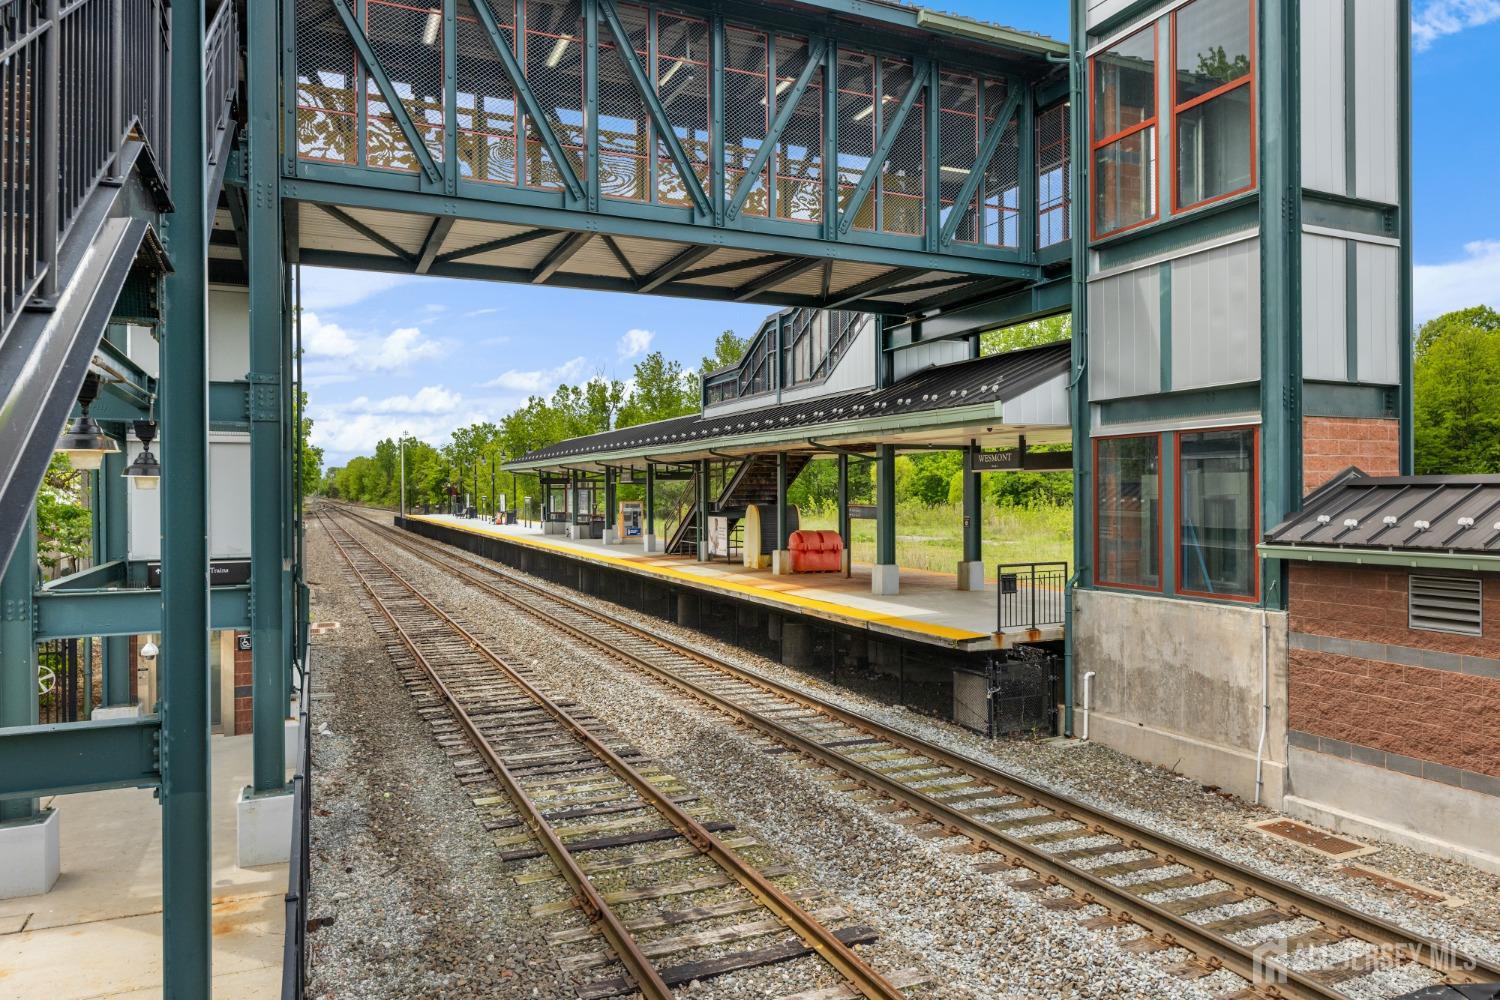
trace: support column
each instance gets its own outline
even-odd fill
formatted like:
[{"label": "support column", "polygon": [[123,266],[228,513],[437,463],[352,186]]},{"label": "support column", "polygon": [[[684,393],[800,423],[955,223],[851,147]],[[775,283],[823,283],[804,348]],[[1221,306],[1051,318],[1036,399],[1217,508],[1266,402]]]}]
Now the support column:
[{"label": "support column", "polygon": [[788,575],[792,572],[790,561],[787,501],[788,478],[787,457],[786,452],[779,452],[776,457],[776,547],[772,555],[772,571],[774,575]]},{"label": "support column", "polygon": [[849,455],[841,452],[837,458],[837,529],[842,543],[842,572],[846,578],[850,576],[852,564],[852,541],[849,514]]},{"label": "support column", "polygon": [[[163,989],[165,1000],[183,1000],[211,996],[210,773],[208,531],[207,265],[206,148],[204,113],[204,0],[179,1],[171,6],[170,117],[173,211],[164,221],[164,237],[174,270],[164,279],[161,365],[162,481],[162,637],[160,645],[161,778],[163,881]],[[274,73],[275,60],[251,58],[250,64]]]},{"label": "support column", "polygon": [[708,545],[707,541],[709,500],[709,460],[699,460],[698,466],[697,555],[698,562],[708,561]]},{"label": "support column", "polygon": [[876,515],[876,560],[872,572],[872,593],[885,596],[899,594],[899,568],[896,562],[895,487],[895,448],[883,444],[876,447],[876,474],[875,493]]},{"label": "support column", "polygon": [[979,591],[984,589],[984,568],[982,558],[981,484],[979,475],[975,470],[976,445],[972,442],[963,450],[962,495],[962,559],[957,566],[957,590]]},{"label": "support column", "polygon": [[[131,485],[121,474],[127,462],[127,454],[123,451],[119,453],[106,455],[102,467],[100,495],[103,502],[101,525],[101,556],[104,561],[123,560],[128,556],[128,491]],[[94,719],[139,715],[139,706],[131,704],[131,674],[134,669],[129,650],[129,635],[103,637],[101,654],[103,675],[101,706],[93,712]]]},{"label": "support column", "polygon": [[643,533],[643,541],[644,551],[649,554],[657,551],[655,507],[655,488],[654,463],[648,462],[646,468],[645,503]]},{"label": "support column", "polygon": [[604,544],[609,545],[617,543],[619,538],[616,516],[616,494],[615,471],[611,468],[606,468],[604,474],[604,506],[605,526],[603,534]]}]

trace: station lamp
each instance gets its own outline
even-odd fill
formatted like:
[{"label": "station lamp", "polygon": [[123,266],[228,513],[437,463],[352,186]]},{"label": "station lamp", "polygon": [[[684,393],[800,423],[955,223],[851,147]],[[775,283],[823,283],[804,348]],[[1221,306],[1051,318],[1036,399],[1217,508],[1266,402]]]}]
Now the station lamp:
[{"label": "station lamp", "polygon": [[132,481],[136,489],[146,491],[157,489],[161,473],[160,463],[149,448],[156,434],[156,423],[152,420],[134,422],[135,431],[143,447],[139,454],[122,473],[123,477]]},{"label": "station lamp", "polygon": [[89,415],[90,406],[97,396],[99,380],[97,374],[89,371],[78,394],[81,414],[61,436],[55,450],[66,453],[74,469],[81,471],[94,471],[100,468],[105,455],[119,452],[118,446]]}]

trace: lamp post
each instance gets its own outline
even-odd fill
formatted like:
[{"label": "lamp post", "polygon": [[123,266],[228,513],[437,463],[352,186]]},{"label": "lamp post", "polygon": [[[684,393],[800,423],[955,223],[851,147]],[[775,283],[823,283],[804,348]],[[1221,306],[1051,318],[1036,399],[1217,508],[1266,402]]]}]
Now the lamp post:
[{"label": "lamp post", "polygon": [[404,453],[404,447],[407,434],[403,430],[400,440],[399,448],[400,454],[400,493],[399,508],[400,516],[404,520],[406,516],[406,483]]},{"label": "lamp post", "polygon": [[492,522],[497,520],[498,516],[498,500],[496,492],[496,453],[492,450],[489,461],[490,466],[491,500],[491,518]]}]

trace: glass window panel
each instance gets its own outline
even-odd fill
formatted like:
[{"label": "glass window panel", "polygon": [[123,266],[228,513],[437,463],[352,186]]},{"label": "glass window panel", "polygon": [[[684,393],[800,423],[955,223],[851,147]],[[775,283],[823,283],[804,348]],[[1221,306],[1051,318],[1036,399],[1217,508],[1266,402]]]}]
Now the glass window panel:
[{"label": "glass window panel", "polygon": [[1093,76],[1093,133],[1095,140],[1103,139],[1156,116],[1155,71],[1155,30],[1147,28],[1126,39],[1095,57]]},{"label": "glass window panel", "polygon": [[1248,0],[1197,0],[1175,13],[1176,102],[1179,106],[1235,80],[1248,76],[1251,69],[1251,32]]},{"label": "glass window panel", "polygon": [[1150,588],[1160,587],[1160,536],[1161,528],[1159,466],[1159,438],[1152,436],[1108,439],[1098,441],[1097,510],[1099,579],[1101,583]]},{"label": "glass window panel", "polygon": [[1185,433],[1179,435],[1179,487],[1177,499],[1179,515],[1179,590],[1201,594],[1243,597],[1255,596],[1255,434],[1251,429]]},{"label": "glass window panel", "polygon": [[1253,87],[1241,86],[1179,113],[1176,120],[1178,205],[1188,206],[1250,187],[1252,182],[1251,145],[1253,139],[1250,119]]},{"label": "glass window panel", "polygon": [[1094,155],[1094,228],[1097,235],[1107,234],[1153,218],[1157,214],[1156,187],[1156,159],[1157,151],[1156,128],[1152,126],[1097,149]]}]

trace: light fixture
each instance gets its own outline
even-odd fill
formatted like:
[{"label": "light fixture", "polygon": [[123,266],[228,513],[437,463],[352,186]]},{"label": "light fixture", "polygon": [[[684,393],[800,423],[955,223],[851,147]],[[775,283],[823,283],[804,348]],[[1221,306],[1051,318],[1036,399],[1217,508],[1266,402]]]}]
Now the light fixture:
[{"label": "light fixture", "polygon": [[432,46],[436,44],[441,23],[441,11],[435,8],[429,10],[424,26],[422,41],[423,45]]},{"label": "light fixture", "polygon": [[97,373],[89,372],[86,377],[77,397],[82,413],[62,435],[55,450],[66,453],[74,469],[81,471],[94,471],[100,468],[105,455],[119,452],[119,447],[99,426],[89,415],[89,408],[97,395],[99,381]]},{"label": "light fixture", "polygon": [[872,103],[852,116],[854,121],[861,121],[869,117],[873,112],[874,108],[874,104]]},{"label": "light fixture", "polygon": [[148,639],[140,648],[138,652],[140,658],[148,661],[152,661],[157,657],[159,650],[157,644]]},{"label": "light fixture", "polygon": [[942,165],[939,170],[945,174],[949,174],[955,176],[967,177],[970,173],[970,169],[947,165]]},{"label": "light fixture", "polygon": [[133,482],[136,489],[146,491],[157,490],[161,473],[160,463],[150,450],[150,446],[155,436],[156,424],[153,420],[136,421],[134,425],[136,433],[143,446],[142,450],[124,471],[122,475]]},{"label": "light fixture", "polygon": [[550,69],[557,67],[567,50],[570,40],[566,35],[558,38],[545,63],[546,67]]},{"label": "light fixture", "polygon": [[658,89],[665,87],[679,71],[686,65],[682,59],[678,59],[669,66],[666,72],[662,74],[658,82]]}]

